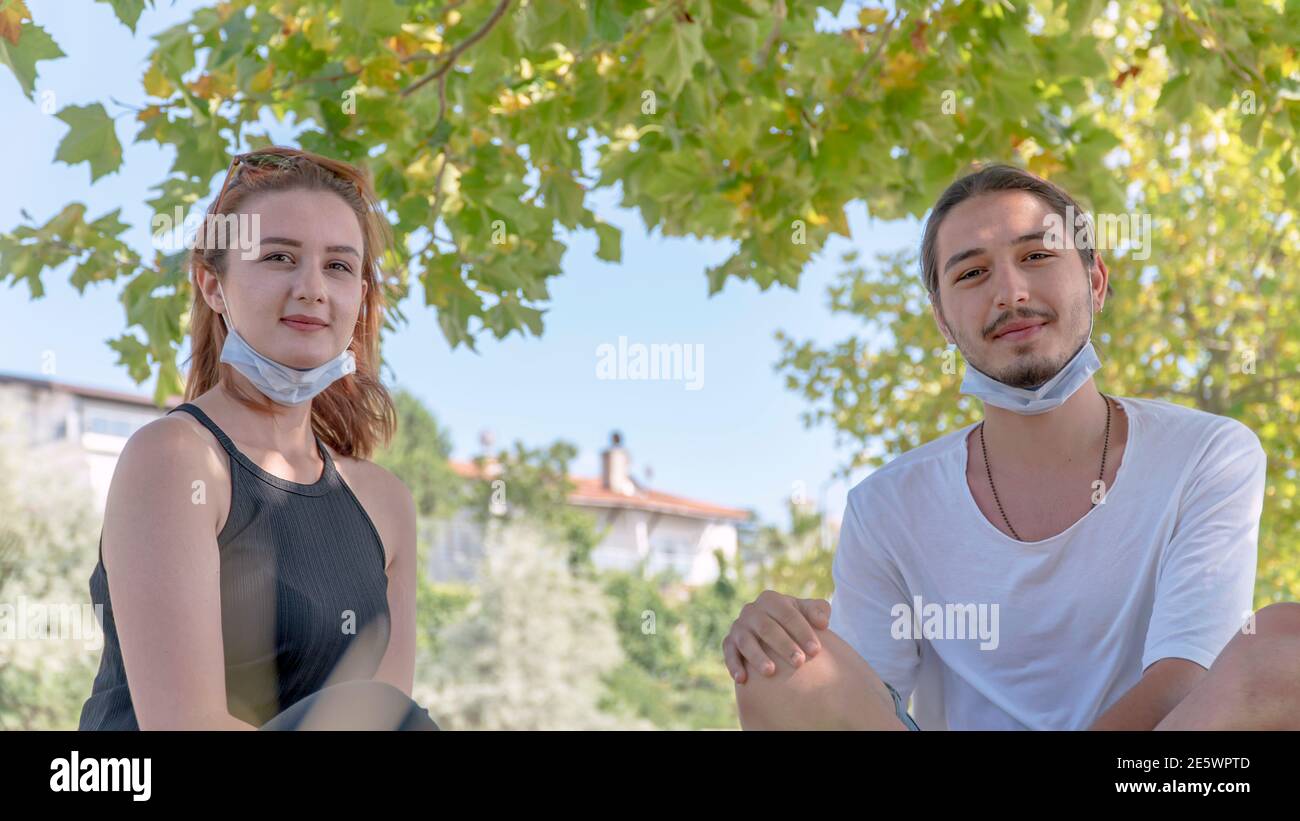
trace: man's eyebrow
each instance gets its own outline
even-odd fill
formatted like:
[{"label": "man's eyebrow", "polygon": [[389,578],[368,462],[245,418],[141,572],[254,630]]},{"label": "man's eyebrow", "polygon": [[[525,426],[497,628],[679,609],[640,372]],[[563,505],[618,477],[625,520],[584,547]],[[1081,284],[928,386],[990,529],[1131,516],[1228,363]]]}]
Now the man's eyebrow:
[{"label": "man's eyebrow", "polygon": [[[261,245],[282,245],[299,248],[303,245],[300,241],[285,237],[266,237],[261,240]],[[359,252],[351,246],[347,245],[333,245],[326,248],[326,252],[337,253],[349,253],[360,258]]]},{"label": "man's eyebrow", "polygon": [[[987,249],[979,247],[964,250],[957,253],[950,257],[944,267],[944,273],[946,274],[950,268],[963,260],[976,255],[986,253]],[[1033,240],[1043,240],[1046,231],[1034,231],[1022,235],[1012,240],[1011,245],[1018,245],[1025,242]]]}]

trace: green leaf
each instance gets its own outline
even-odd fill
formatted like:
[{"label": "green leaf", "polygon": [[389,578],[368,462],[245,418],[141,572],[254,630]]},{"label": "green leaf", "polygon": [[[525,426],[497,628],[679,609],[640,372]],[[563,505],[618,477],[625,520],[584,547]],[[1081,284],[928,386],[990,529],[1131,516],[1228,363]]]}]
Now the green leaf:
[{"label": "green leaf", "polygon": [[129,333],[108,341],[108,346],[119,353],[118,364],[126,367],[131,378],[138,384],[146,380],[149,376],[151,371],[148,361],[148,348],[133,335]]},{"label": "green leaf", "polygon": [[44,297],[44,291],[40,276],[44,266],[37,253],[37,246],[21,244],[9,236],[0,234],[0,281],[9,280],[9,288],[15,287],[20,280],[27,280],[30,298],[34,300]]},{"label": "green leaf", "polygon": [[120,218],[122,208],[118,208],[100,217],[91,223],[90,227],[103,236],[116,237],[129,228],[129,224],[123,223]]},{"label": "green leaf", "polygon": [[1068,4],[1067,17],[1072,31],[1077,32],[1085,31],[1092,21],[1099,16],[1102,10],[1102,0],[1075,0]]},{"label": "green leaf", "polygon": [[1156,105],[1156,109],[1167,109],[1171,115],[1181,121],[1185,121],[1192,112],[1196,101],[1194,97],[1189,75],[1181,74],[1167,81],[1164,85]]},{"label": "green leaf", "polygon": [[540,48],[552,43],[561,43],[571,47],[581,43],[590,23],[589,14],[583,14],[580,6],[576,3],[548,2],[531,2],[524,9],[521,25],[517,28],[518,36],[528,48]]},{"label": "green leaf", "polygon": [[452,126],[450,120],[444,118],[438,121],[431,133],[428,141],[430,148],[437,150],[447,143],[451,136],[452,132]]},{"label": "green leaf", "polygon": [[92,182],[120,167],[122,159],[122,149],[115,132],[114,125],[101,104],[97,103],[87,106],[67,106],[55,115],[70,125],[70,131],[61,142],[54,159],[71,165],[85,161],[90,163]]},{"label": "green leaf", "polygon": [[111,5],[117,18],[130,29],[133,35],[136,31],[136,25],[145,5],[145,0],[98,0]]},{"label": "green leaf", "polygon": [[620,3],[615,0],[590,0],[588,7],[592,28],[599,37],[605,41],[614,42],[621,40],[628,21],[627,17],[620,12]]},{"label": "green leaf", "polygon": [[706,56],[702,41],[702,29],[698,23],[675,22],[670,15],[667,23],[656,30],[647,42],[647,67],[651,74],[662,79],[665,84],[665,92],[670,96],[675,96],[690,76],[695,65]]},{"label": "green leaf", "polygon": [[0,62],[8,66],[13,72],[28,99],[32,99],[36,75],[35,62],[67,56],[41,26],[27,25],[21,28],[17,45],[11,43],[6,39],[0,36]]},{"label": "green leaf", "polygon": [[712,0],[711,5],[715,13],[720,11],[731,17],[740,16],[758,20],[760,16],[749,4],[746,0]]},{"label": "green leaf", "polygon": [[621,262],[621,230],[611,224],[597,220],[595,224],[595,228],[598,238],[597,257],[602,260],[615,263]]},{"label": "green leaf", "polygon": [[373,38],[387,37],[397,33],[402,23],[406,21],[407,12],[391,0],[342,0],[342,24],[347,30],[349,35]]},{"label": "green leaf", "polygon": [[154,36],[158,44],[152,56],[152,62],[157,64],[169,79],[178,82],[183,75],[195,66],[195,48],[193,36],[187,23],[182,22]]},{"label": "green leaf", "polygon": [[176,350],[173,345],[169,350],[169,355],[162,357],[159,361],[159,373],[153,398],[156,405],[162,407],[170,397],[182,395],[184,390],[184,379],[181,375],[176,364]]},{"label": "green leaf", "polygon": [[568,228],[576,228],[583,215],[584,209],[585,189],[568,175],[560,174],[550,174],[543,179],[541,190],[547,209],[555,215],[556,221]]}]

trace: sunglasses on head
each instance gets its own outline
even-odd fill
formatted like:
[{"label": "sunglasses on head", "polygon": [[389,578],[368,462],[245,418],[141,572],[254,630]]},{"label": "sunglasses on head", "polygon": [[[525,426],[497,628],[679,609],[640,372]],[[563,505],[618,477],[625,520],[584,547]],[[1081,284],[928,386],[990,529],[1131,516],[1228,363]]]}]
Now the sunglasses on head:
[{"label": "sunglasses on head", "polygon": [[291,167],[298,162],[306,159],[303,152],[294,149],[276,148],[260,149],[235,155],[232,159],[219,194],[213,208],[213,213],[220,213],[220,208],[227,190],[237,175],[236,166],[242,165],[263,168],[271,167],[283,170]]}]

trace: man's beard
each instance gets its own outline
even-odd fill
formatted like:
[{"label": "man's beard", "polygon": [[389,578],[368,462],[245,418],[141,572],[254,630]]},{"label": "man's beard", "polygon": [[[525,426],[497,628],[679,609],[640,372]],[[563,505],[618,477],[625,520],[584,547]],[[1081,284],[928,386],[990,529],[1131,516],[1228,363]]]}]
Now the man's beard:
[{"label": "man's beard", "polygon": [[990,371],[975,362],[976,368],[997,381],[1013,387],[1029,390],[1036,389],[1058,374],[1061,370],[1086,343],[1086,338],[1068,353],[1059,357],[1050,357],[1040,354],[1021,355],[1010,365],[998,371]]},{"label": "man's beard", "polygon": [[1026,358],[1020,359],[998,373],[990,374],[997,380],[1013,387],[1031,390],[1040,386],[1055,376],[1068,361],[1068,357],[1058,361],[1039,355],[1033,355]]}]

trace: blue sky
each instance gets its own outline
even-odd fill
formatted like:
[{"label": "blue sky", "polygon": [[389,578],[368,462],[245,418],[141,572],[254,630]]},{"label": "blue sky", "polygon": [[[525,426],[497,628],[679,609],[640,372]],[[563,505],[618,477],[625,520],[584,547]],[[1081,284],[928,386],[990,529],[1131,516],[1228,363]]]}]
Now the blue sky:
[{"label": "blue sky", "polygon": [[[617,192],[600,191],[593,206],[603,218],[623,229],[623,263],[614,265],[595,259],[595,236],[582,231],[568,236],[562,275],[552,280],[552,300],[542,338],[481,339],[478,353],[448,347],[416,283],[403,308],[410,322],[383,342],[391,387],[403,386],[421,398],[453,435],[455,457],[468,458],[477,452],[480,430],[491,430],[499,447],[518,439],[536,447],[563,438],[580,448],[573,473],[598,474],[599,453],[614,428],[622,432],[638,478],[650,464],[656,489],[755,510],[767,521],[786,522],[785,501],[798,481],[838,519],[848,486],[828,478],[851,454],[837,450],[829,428],[805,429],[799,418],[807,403],[784,387],[773,367],[779,353],[775,330],[827,344],[860,330],[853,321],[830,316],[825,288],[835,278],[841,253],[854,247],[866,256],[920,242],[917,222],[870,222],[861,203],[849,210],[853,241],[838,239],[805,270],[798,292],[733,281],[709,299],[704,270],[728,257],[730,244],[648,234],[638,214],[617,208]],[[120,206],[132,228],[127,238],[142,252],[149,250],[149,190],[170,167],[171,155],[151,143],[133,144],[137,126],[132,111],[114,103],[142,105],[141,77],[153,34],[187,17],[193,3],[164,4],[143,14],[134,38],[104,3],[76,3],[76,14],[51,15],[49,6],[32,9],[69,57],[39,64],[35,103],[28,101],[7,69],[0,69],[0,110],[5,114],[0,146],[9,161],[0,209],[0,231],[18,225],[21,207],[42,223],[70,201],[85,202],[91,219]],[[121,333],[126,319],[117,296],[124,283],[94,285],[81,296],[67,282],[71,265],[44,274],[46,297],[32,302],[25,284],[0,291],[0,370],[40,376],[43,352],[54,352],[57,380],[150,394],[153,381],[136,386],[105,342]],[[52,159],[67,126],[39,106],[43,90],[55,93],[55,108],[101,102],[116,121],[125,156],[121,170],[91,185],[88,165],[67,166]],[[597,348],[622,336],[632,342],[704,345],[704,385],[687,391],[682,381],[597,380]]]}]

